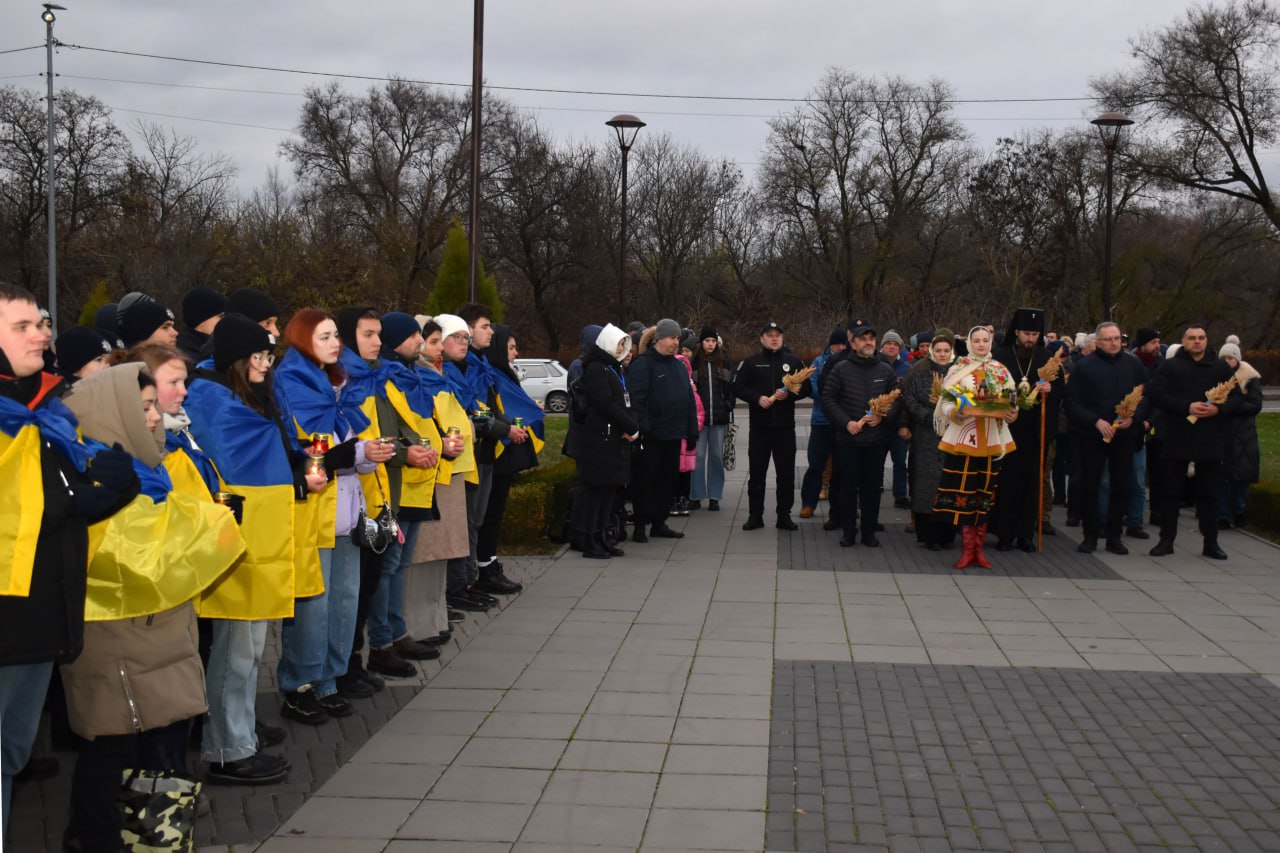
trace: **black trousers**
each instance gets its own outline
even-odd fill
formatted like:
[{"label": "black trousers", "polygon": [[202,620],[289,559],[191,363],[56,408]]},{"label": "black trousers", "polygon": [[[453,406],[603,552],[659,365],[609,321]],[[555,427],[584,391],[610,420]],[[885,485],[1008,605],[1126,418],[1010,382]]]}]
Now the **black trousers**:
[{"label": "black trousers", "polygon": [[572,527],[575,531],[581,531],[583,549],[587,550],[591,544],[599,545],[602,541],[609,521],[618,487],[614,485],[592,485],[580,483],[574,495],[571,511]]},{"label": "black trousers", "polygon": [[1110,492],[1105,530],[1101,532],[1107,539],[1120,538],[1129,497],[1135,447],[1134,442],[1124,439],[1115,439],[1109,444],[1105,443],[1100,435],[1077,436],[1082,471],[1081,514],[1084,539],[1096,539],[1100,537],[1098,504],[1103,467],[1107,468],[1110,484]]},{"label": "black trousers", "polygon": [[477,549],[477,562],[491,561],[496,558],[501,526],[509,493],[514,479],[514,473],[500,473],[495,470],[492,487],[484,519],[478,532]]},{"label": "black trousers", "polygon": [[665,523],[675,496],[679,472],[679,459],[681,439],[664,440],[644,437],[643,448],[637,452],[633,447],[631,496],[637,526],[647,523],[651,525],[660,526]]},{"label": "black trousers", "polygon": [[382,572],[383,556],[365,548],[360,548],[360,577],[353,648],[353,656],[358,656],[364,647],[365,628],[372,603]]},{"label": "black trousers", "polygon": [[[1199,530],[1206,546],[1216,545],[1218,537],[1218,504],[1225,478],[1222,461],[1218,460],[1195,460],[1195,476],[1189,479],[1194,498]],[[1160,540],[1171,542],[1176,538],[1178,512],[1182,502],[1184,482],[1188,481],[1186,475],[1188,460],[1171,459],[1166,456],[1161,460],[1162,469],[1160,481],[1162,491],[1153,497],[1157,498],[1160,512]]]},{"label": "black trousers", "polygon": [[766,484],[769,461],[773,461],[776,483],[776,511],[778,516],[788,515],[794,503],[796,438],[794,427],[760,427],[752,425],[749,432],[748,451],[749,474],[748,483],[748,496],[749,512],[750,516],[763,516]]},{"label": "black trousers", "polygon": [[836,464],[840,471],[841,490],[838,508],[842,528],[848,535],[856,532],[859,510],[864,535],[873,535],[878,521],[885,459],[888,448],[886,444],[874,445],[837,445],[835,454]]},{"label": "black trousers", "polygon": [[1029,540],[1035,537],[1040,498],[1040,462],[1035,451],[1035,444],[1029,444],[1025,448],[1021,445],[1003,459],[994,507],[989,522],[991,530],[1001,542],[1010,542],[1014,540]]},{"label": "black trousers", "polygon": [[75,738],[77,757],[72,779],[68,836],[79,841],[84,853],[118,853],[122,848],[121,838],[122,820],[118,798],[125,770],[172,771],[187,775],[186,749],[189,721],[183,720],[163,727],[129,735],[100,736],[92,740]]}]

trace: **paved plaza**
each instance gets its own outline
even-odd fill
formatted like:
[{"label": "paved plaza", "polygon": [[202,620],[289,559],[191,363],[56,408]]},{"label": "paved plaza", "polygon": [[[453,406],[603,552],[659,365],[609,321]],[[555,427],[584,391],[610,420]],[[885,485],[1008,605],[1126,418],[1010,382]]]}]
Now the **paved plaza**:
[{"label": "paved plaza", "polygon": [[[212,813],[200,822],[201,849],[293,853],[613,851],[1280,850],[1280,548],[1240,532],[1223,533],[1227,563],[1203,559],[1187,518],[1173,558],[1149,558],[1146,543],[1129,540],[1131,556],[1075,554],[1078,528],[1047,538],[1045,555],[989,552],[996,570],[950,570],[956,552],[928,553],[903,532],[905,512],[886,508],[881,548],[837,548],[838,534],[821,532],[825,506],[797,532],[745,531],[745,471],[731,473],[723,511],[671,520],[687,537],[626,545],[626,557],[597,562],[568,551],[554,558],[508,561],[529,586],[497,611],[465,622],[444,658],[361,708],[363,716],[315,730],[290,725],[290,783],[254,790],[209,787]],[[21,786],[15,801],[14,850],[55,850],[66,780]],[[277,721],[277,701],[264,680],[263,717]]]}]

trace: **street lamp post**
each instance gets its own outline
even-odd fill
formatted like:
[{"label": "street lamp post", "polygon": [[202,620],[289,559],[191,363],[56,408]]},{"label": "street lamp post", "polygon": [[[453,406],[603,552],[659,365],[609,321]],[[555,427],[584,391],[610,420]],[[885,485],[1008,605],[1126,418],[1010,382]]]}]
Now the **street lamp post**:
[{"label": "street lamp post", "polygon": [[1090,122],[1097,127],[1106,152],[1105,194],[1106,198],[1103,279],[1103,321],[1112,321],[1111,267],[1112,261],[1113,215],[1113,162],[1122,129],[1135,123],[1123,113],[1115,112],[1105,112]]},{"label": "street lamp post", "polygon": [[641,128],[647,124],[631,114],[618,114],[605,123],[614,129],[622,153],[621,176],[621,222],[618,291],[618,320],[622,323],[626,323],[626,267],[628,228],[627,197],[628,181],[628,154]]},{"label": "street lamp post", "polygon": [[470,150],[471,158],[470,210],[469,225],[469,302],[476,302],[478,293],[480,228],[480,203],[482,116],[483,40],[484,22],[484,0],[474,0],[473,19],[473,63],[471,116],[472,134]]},{"label": "street lamp post", "polygon": [[53,50],[56,43],[53,34],[53,26],[56,19],[54,10],[66,10],[63,6],[51,3],[44,3],[41,18],[46,23],[47,83],[46,170],[47,196],[48,307],[54,334],[57,329],[57,297],[55,191],[55,136]]}]

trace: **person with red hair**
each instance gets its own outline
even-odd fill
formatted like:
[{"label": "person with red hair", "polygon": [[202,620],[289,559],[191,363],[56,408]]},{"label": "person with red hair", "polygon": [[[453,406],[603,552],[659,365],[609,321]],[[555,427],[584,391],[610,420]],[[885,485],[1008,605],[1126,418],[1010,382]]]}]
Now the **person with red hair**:
[{"label": "person with red hair", "polygon": [[347,672],[353,644],[360,577],[360,550],[349,536],[365,504],[357,474],[369,474],[393,455],[393,449],[374,440],[359,441],[355,438],[369,426],[369,419],[353,401],[341,399],[340,391],[348,379],[339,362],[342,346],[335,318],[324,312],[310,308],[297,311],[283,332],[289,348],[275,372],[275,395],[287,423],[294,431],[301,447],[318,440],[330,446],[324,457],[324,468],[331,480],[325,489],[311,498],[320,507],[318,553],[324,591],[296,600],[293,618],[284,620],[277,680],[284,697],[282,715],[314,726],[352,713],[352,707],[338,691],[337,678]]}]

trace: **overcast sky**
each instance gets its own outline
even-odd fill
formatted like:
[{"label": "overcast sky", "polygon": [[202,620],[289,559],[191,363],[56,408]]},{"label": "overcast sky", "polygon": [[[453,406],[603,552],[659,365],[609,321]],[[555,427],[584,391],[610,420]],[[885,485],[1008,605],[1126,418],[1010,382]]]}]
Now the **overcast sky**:
[{"label": "overcast sky", "polygon": [[[959,98],[1073,98],[1087,95],[1089,78],[1127,66],[1129,38],[1179,19],[1189,4],[1180,0],[1075,0],[1071,3],[1028,3],[1023,0],[892,0],[880,3],[833,0],[655,0],[629,3],[589,0],[487,0],[484,75],[487,85],[659,94],[802,98],[832,65],[864,75],[899,75],[918,82],[935,76],[950,82]],[[467,0],[364,3],[303,0],[184,2],[63,0],[54,34],[66,44],[331,73],[399,76],[464,85],[470,81],[473,4]],[[245,192],[260,184],[272,165],[289,174],[278,145],[294,126],[304,86],[325,81],[319,76],[224,68],[63,48],[54,55],[59,85],[95,95],[115,111],[117,123],[127,128],[139,120],[162,123],[233,159]],[[536,114],[540,123],[562,139],[611,139],[603,122],[618,112],[634,112],[651,126],[716,157],[731,158],[752,173],[767,132],[767,118],[791,107],[765,101],[700,100],[506,91],[502,96]],[[1027,128],[1083,123],[1097,111],[1087,100],[1038,103],[960,104],[956,111],[980,146]],[[6,0],[0,6],[0,51],[44,43],[40,3]],[[0,56],[0,82],[43,90],[44,49]],[[374,84],[346,80],[344,86],[361,92]]]}]

